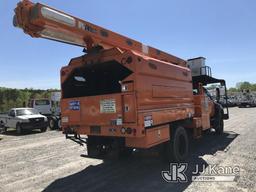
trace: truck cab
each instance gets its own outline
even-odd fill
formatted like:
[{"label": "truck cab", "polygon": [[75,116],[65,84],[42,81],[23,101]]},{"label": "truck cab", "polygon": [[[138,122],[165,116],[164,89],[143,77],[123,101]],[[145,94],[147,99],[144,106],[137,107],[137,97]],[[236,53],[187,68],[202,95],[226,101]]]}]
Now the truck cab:
[{"label": "truck cab", "polygon": [[[229,111],[227,103],[227,93],[226,84],[225,80],[212,77],[211,67],[205,65],[205,57],[197,57],[199,58],[188,59],[188,67],[191,69],[192,73],[193,90],[196,90],[194,94],[196,114],[202,117],[202,131],[210,128],[214,128],[216,133],[219,134],[223,133],[224,125],[224,120],[229,119]],[[207,88],[211,85],[214,85],[216,88],[210,93]],[[203,96],[204,94],[205,99],[197,99]],[[201,104],[198,102],[203,102]]]},{"label": "truck cab", "polygon": [[60,113],[61,115],[60,108],[60,92],[51,92],[50,97],[48,98],[33,99],[29,100],[29,107],[33,108],[38,110],[40,114],[45,115],[48,119],[50,129],[53,129],[60,128]]},{"label": "truck cab", "polygon": [[44,98],[46,99],[38,99],[30,100],[30,104],[29,105],[34,108],[38,110],[40,114],[47,115],[51,115],[52,113],[52,104],[50,99]]}]

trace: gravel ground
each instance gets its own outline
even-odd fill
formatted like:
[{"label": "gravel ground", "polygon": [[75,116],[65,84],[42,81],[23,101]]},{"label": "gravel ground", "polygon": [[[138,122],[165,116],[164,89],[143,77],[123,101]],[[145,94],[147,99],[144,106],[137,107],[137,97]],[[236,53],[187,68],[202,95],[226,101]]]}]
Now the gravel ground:
[{"label": "gravel ground", "polygon": [[[18,137],[13,130],[8,133],[0,136],[0,192],[11,191],[93,191],[198,191],[225,191],[229,192],[236,191],[256,191],[256,121],[256,108],[243,108],[245,109],[232,108],[230,111],[230,120],[225,122],[225,133],[221,136],[217,136],[212,133],[205,134],[203,138],[192,143],[192,148],[191,155],[187,162],[189,166],[186,172],[189,181],[185,183],[168,183],[163,180],[161,176],[161,171],[165,170],[169,170],[169,165],[163,162],[158,154],[153,151],[143,151],[137,152],[130,158],[126,160],[115,160],[115,159],[104,161],[97,159],[93,159],[85,157],[86,149],[73,142],[65,139],[61,132],[55,131],[49,131],[42,133],[34,131]],[[203,165],[208,166],[215,163],[219,166],[239,166],[240,170],[240,174],[236,177],[234,182],[193,182],[189,179],[196,165],[202,166]]]}]

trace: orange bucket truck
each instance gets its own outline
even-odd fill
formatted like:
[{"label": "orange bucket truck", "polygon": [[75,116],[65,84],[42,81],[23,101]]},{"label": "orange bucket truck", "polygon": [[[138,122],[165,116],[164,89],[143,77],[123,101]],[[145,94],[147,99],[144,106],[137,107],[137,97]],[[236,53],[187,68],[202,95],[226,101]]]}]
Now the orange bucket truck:
[{"label": "orange bucket truck", "polygon": [[74,135],[76,139],[81,140],[80,135],[86,135],[87,152],[89,157],[97,157],[104,153],[117,149],[120,155],[126,155],[131,153],[133,149],[140,148],[146,149],[156,146],[161,146],[163,155],[168,159],[178,161],[185,160],[189,152],[189,134],[194,138],[200,138],[203,131],[213,128],[217,134],[221,134],[223,130],[223,120],[228,118],[228,109],[224,109],[219,103],[220,91],[216,90],[216,96],[209,95],[205,86],[218,83],[222,87],[226,87],[225,81],[211,77],[210,68],[205,65],[203,57],[192,59],[187,61],[106,29],[40,3],[35,4],[27,0],[18,3],[13,20],[14,26],[21,28],[24,32],[32,37],[48,39],[83,47],[85,54],[79,57],[71,59],[70,63],[61,69],[61,112],[62,130],[67,136]]}]

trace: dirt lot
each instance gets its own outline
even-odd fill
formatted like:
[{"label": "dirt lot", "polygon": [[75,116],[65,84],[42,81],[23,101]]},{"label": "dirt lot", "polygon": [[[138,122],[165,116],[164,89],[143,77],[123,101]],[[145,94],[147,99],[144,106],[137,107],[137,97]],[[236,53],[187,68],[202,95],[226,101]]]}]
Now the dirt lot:
[{"label": "dirt lot", "polygon": [[92,159],[85,157],[86,149],[71,141],[65,139],[61,132],[55,131],[49,131],[45,133],[35,132],[37,131],[20,136],[15,135],[14,130],[4,135],[0,135],[0,191],[98,191],[200,191],[225,191],[229,192],[234,191],[256,191],[256,120],[255,116],[256,112],[256,108],[241,109],[233,108],[231,110],[230,120],[225,122],[225,134],[221,136],[217,136],[211,133],[206,135],[201,139],[193,143],[192,150],[192,154],[188,161],[189,165],[187,172],[188,178],[191,177],[191,173],[196,164],[201,165],[217,164],[223,166],[234,166],[236,165],[240,167],[240,175],[236,178],[234,182],[188,182],[180,184],[168,183],[163,180],[161,176],[161,171],[169,169],[167,164],[162,161],[158,154],[151,151],[135,153],[130,159],[121,161],[115,160],[104,161],[96,159]]}]

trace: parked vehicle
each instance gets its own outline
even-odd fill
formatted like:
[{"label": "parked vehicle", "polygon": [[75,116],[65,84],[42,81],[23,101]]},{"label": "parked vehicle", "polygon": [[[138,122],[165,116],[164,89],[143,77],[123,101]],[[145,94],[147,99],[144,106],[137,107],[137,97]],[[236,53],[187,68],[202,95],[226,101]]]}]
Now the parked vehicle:
[{"label": "parked vehicle", "polygon": [[29,102],[29,107],[34,108],[38,110],[40,114],[45,115],[48,119],[50,129],[54,129],[58,128],[59,129],[61,127],[60,122],[60,94],[62,93],[58,92],[52,92],[50,98],[32,99]]},{"label": "parked vehicle", "polygon": [[226,98],[222,98],[220,99],[220,103],[223,107],[227,107],[225,106],[229,107],[233,107],[237,106],[237,104],[235,100],[231,98],[228,97],[226,100]]},{"label": "parked vehicle", "polygon": [[238,107],[240,108],[249,107],[256,107],[256,99],[250,92],[250,90],[244,90],[242,93]]},{"label": "parked vehicle", "polygon": [[8,128],[16,128],[16,133],[20,134],[25,130],[30,130],[39,129],[42,131],[40,132],[45,132],[47,129],[47,117],[44,116],[40,114],[39,113],[36,109],[30,108],[13,108],[9,110],[8,114],[1,114],[0,117],[0,123],[1,127],[3,127],[5,132],[6,132]]},{"label": "parked vehicle", "polygon": [[115,150],[122,156],[131,153],[135,147],[145,149],[158,146],[162,154],[170,160],[181,161],[185,160],[189,151],[189,134],[194,138],[200,138],[203,131],[213,128],[217,134],[223,134],[224,120],[229,118],[228,108],[224,109],[220,104],[221,91],[217,92],[216,102],[206,93],[204,87],[209,84],[218,83],[220,87],[224,87],[224,93],[227,99],[225,80],[212,77],[210,68],[205,65],[205,58],[201,57],[192,59],[187,61],[154,48],[145,45],[139,42],[126,37],[39,3],[35,4],[29,1],[21,1],[15,10],[14,25],[33,37],[40,37],[84,47],[86,54],[71,60],[69,64],[61,69],[61,86],[62,96],[61,100],[62,128],[67,137],[73,134],[77,141],[81,141],[80,135],[87,135],[87,151],[89,157],[97,157]]}]

